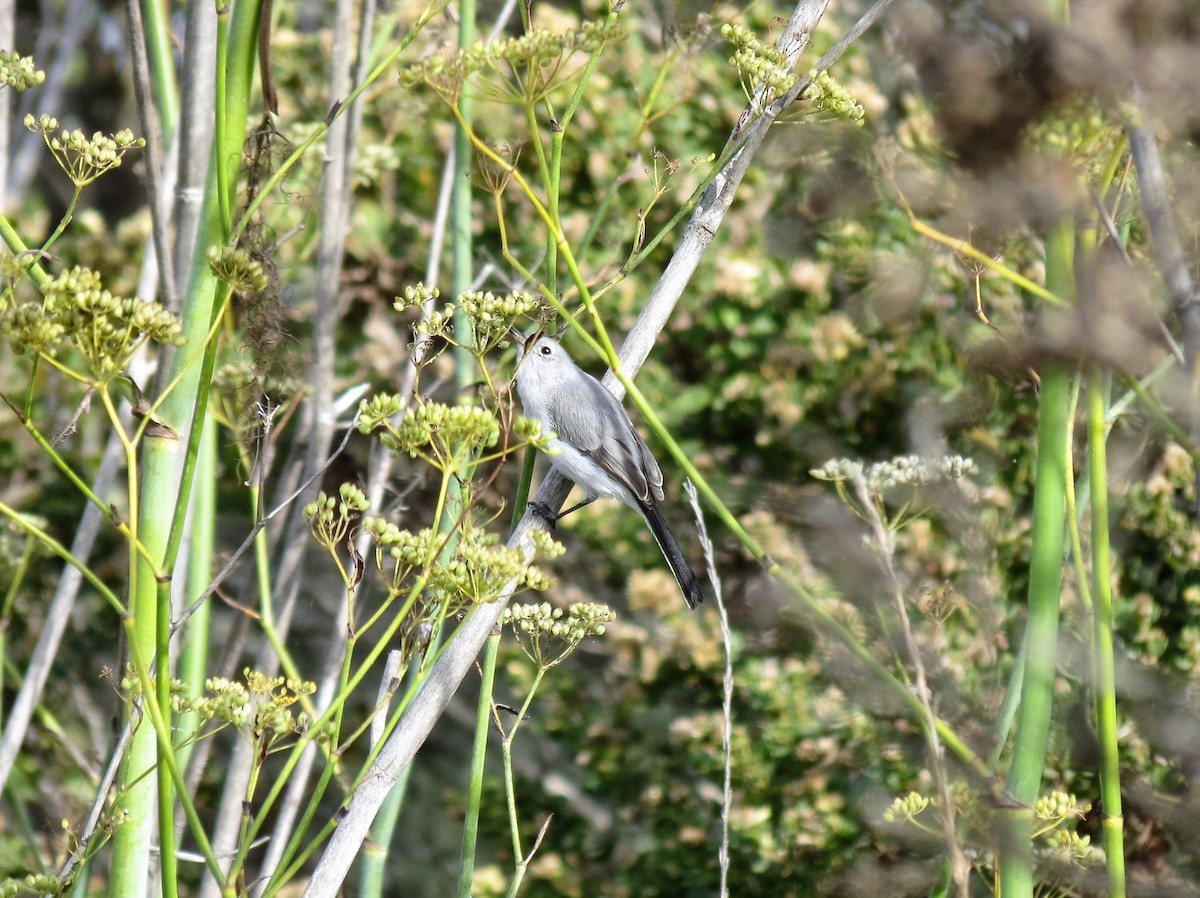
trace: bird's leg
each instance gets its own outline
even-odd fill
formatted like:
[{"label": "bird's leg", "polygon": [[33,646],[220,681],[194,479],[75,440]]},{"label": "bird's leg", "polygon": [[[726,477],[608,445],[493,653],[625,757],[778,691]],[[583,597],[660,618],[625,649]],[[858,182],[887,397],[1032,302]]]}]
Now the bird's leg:
[{"label": "bird's leg", "polygon": [[594,497],[584,500],[564,511],[556,513],[544,503],[536,501],[529,502],[527,508],[533,513],[547,522],[553,531],[558,521],[575,511],[589,504],[594,501]]}]

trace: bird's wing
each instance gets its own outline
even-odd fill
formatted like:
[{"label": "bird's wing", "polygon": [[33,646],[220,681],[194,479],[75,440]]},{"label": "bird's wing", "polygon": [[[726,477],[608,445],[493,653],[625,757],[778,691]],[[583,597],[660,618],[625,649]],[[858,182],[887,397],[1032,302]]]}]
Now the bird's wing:
[{"label": "bird's wing", "polygon": [[[620,402],[594,378],[585,374],[585,383],[590,397],[569,405],[559,415],[555,428],[560,438],[592,459],[613,478],[625,485],[642,504],[652,504],[663,499],[663,475],[648,447],[637,432]],[[582,409],[589,400],[591,405],[603,410],[603,414],[582,414]]]}]

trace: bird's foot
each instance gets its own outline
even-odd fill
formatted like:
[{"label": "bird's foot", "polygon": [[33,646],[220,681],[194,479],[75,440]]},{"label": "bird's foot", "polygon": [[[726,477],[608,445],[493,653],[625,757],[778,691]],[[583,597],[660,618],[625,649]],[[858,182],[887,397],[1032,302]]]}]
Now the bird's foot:
[{"label": "bird's foot", "polygon": [[548,525],[550,530],[555,530],[560,515],[556,513],[546,504],[538,501],[528,502],[527,509],[535,515],[543,519]]}]

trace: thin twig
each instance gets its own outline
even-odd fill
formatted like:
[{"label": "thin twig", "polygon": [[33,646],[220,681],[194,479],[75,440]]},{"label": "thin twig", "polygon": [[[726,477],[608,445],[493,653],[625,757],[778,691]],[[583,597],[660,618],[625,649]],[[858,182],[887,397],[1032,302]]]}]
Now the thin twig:
[{"label": "thin twig", "polygon": [[[0,90],[0,212],[8,212],[7,185],[11,134],[14,103],[14,90]],[[0,0],[0,47],[15,48],[16,44],[14,39],[15,29],[16,0]]]},{"label": "thin twig", "polygon": [[[1190,403],[1190,429],[1193,445],[1200,440],[1200,304],[1184,250],[1175,223],[1166,176],[1144,96],[1139,86],[1134,85],[1129,106],[1133,114],[1126,126],[1130,150],[1137,175],[1143,210],[1151,234],[1154,252],[1172,307],[1182,326],[1182,337]],[[1196,494],[1195,517],[1200,522],[1200,466],[1195,473]]]},{"label": "thin twig", "polygon": [[730,861],[729,844],[730,820],[732,808],[732,709],[734,685],[733,658],[733,640],[720,577],[716,568],[714,547],[708,533],[698,492],[690,479],[685,481],[684,488],[692,507],[699,541],[704,556],[709,579],[714,593],[722,637],[725,659],[725,669],[723,679],[723,726],[722,745],[724,765],[721,822],[721,846],[719,851],[720,883],[719,895],[725,898],[728,894],[728,876]]},{"label": "thin twig", "polygon": [[108,801],[110,790],[120,770],[124,755],[135,725],[140,719],[140,710],[135,710],[122,730],[110,755],[110,759],[96,792],[96,796],[88,815],[77,835],[78,848],[70,854],[58,872],[59,878],[64,880],[71,875],[82,859],[87,846],[95,832]]},{"label": "thin twig", "polygon": [[945,847],[949,855],[952,878],[960,898],[968,898],[970,865],[958,841],[955,822],[955,805],[944,761],[944,752],[937,731],[938,718],[932,704],[932,697],[922,656],[913,633],[902,586],[894,566],[895,533],[884,521],[879,506],[870,493],[865,477],[860,471],[851,478],[860,512],[871,529],[878,553],[900,621],[905,645],[914,674],[915,690],[924,713],[923,729],[929,746],[930,764],[939,793]]}]

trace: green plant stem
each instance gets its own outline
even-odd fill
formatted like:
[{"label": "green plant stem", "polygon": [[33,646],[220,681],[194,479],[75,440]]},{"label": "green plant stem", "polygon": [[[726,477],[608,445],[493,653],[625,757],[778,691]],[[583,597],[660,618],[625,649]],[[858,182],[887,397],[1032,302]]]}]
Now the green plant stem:
[{"label": "green plant stem", "polygon": [[[193,499],[190,547],[187,562],[187,582],[185,607],[203,592],[212,579],[212,563],[215,534],[217,428],[210,416],[205,421],[197,458],[197,476]],[[183,633],[178,672],[178,676],[185,684],[188,697],[197,698],[203,695],[208,669],[208,651],[210,632],[211,605],[205,602],[189,619]],[[200,728],[202,721],[197,712],[184,712],[178,718],[178,731],[187,737]],[[180,766],[186,769],[194,745],[190,743],[179,749]]]},{"label": "green plant stem", "polygon": [[179,94],[173,61],[174,53],[167,7],[156,0],[139,0],[150,74],[151,87],[160,122],[164,145],[169,145],[173,138],[178,117]]},{"label": "green plant stem", "polygon": [[[1059,366],[1042,373],[1037,442],[1038,455],[1035,485],[1025,667],[1007,787],[1013,806],[1003,813],[999,849],[999,877],[1001,898],[1031,898],[1033,891],[1033,805],[1038,796],[1049,737],[1056,669],[1065,523],[1064,518],[1066,479],[1071,476],[1066,467],[1070,374]],[[1058,296],[1069,296],[1073,291],[1074,226],[1064,221],[1053,228],[1046,241],[1046,286]]]},{"label": "green plant stem", "polygon": [[[451,228],[453,263],[452,290],[455,297],[470,289],[473,281],[472,196],[470,177],[474,159],[469,134],[473,112],[473,102],[466,96],[460,102],[455,137],[455,168],[451,199]],[[456,344],[454,348],[456,383],[460,396],[464,397],[474,379],[475,360],[472,352],[475,342],[472,322],[462,305],[457,304],[454,314],[454,331]],[[475,0],[460,0],[458,40],[460,49],[468,49],[475,40]]]},{"label": "green plant stem", "polygon": [[[148,560],[150,559],[145,546],[139,542],[132,540],[132,533],[129,525],[118,517],[112,506],[95,494],[90,485],[75,472],[57,450],[37,428],[27,416],[5,399],[5,403],[17,414],[26,431],[55,466],[90,503],[99,509],[120,534],[130,541],[133,550]],[[113,425],[119,426],[118,418]]]},{"label": "green plant stem", "polygon": [[[161,678],[169,674],[170,583],[175,559],[167,547],[177,540],[190,499],[190,482],[181,482],[181,455],[193,466],[209,382],[201,382],[201,368],[191,366],[196,353],[177,352],[163,381],[173,387],[163,391],[159,413],[163,422],[187,440],[174,435],[147,435],[143,440],[140,463],[127,445],[130,478],[131,540],[144,536],[149,557],[131,565],[129,615],[130,652],[143,682],[143,705],[151,719],[135,725],[125,763],[126,778],[159,765],[159,787],[164,792],[184,788],[172,742],[169,702],[162,702],[150,677],[149,660],[162,650],[155,663]],[[228,54],[224,26],[219,29],[220,62],[216,131],[219,139],[214,149],[187,293],[180,313],[188,347],[204,347],[210,360],[216,347],[205,342],[220,304],[207,259],[208,248],[223,241],[234,186],[246,119],[254,64],[259,3],[253,0],[237,4],[230,18],[226,7],[219,15],[222,26],[229,18]],[[151,781],[143,778],[132,784],[120,802],[132,822],[119,828],[115,834],[109,894],[115,898],[142,894],[150,861]],[[221,875],[188,795],[179,793],[189,825],[217,877]],[[170,850],[173,817],[160,802],[159,824],[164,850]]]},{"label": "green plant stem", "polygon": [[[768,569],[773,577],[784,585],[803,605],[816,626],[826,635],[832,637],[851,653],[877,680],[894,694],[919,721],[925,719],[925,710],[919,697],[886,666],[871,653],[845,624],[836,619],[803,584],[797,577],[775,563]],[[939,739],[976,777],[986,783],[994,781],[993,771],[944,720],[937,718],[934,723]]]},{"label": "green plant stem", "polygon": [[512,745],[523,721],[525,720],[538,689],[548,669],[544,666],[539,665],[533,681],[512,726],[503,739],[501,745],[506,797],[514,858],[514,875],[507,892],[507,896],[516,896],[528,866],[529,859],[525,856],[521,844],[519,822],[516,804],[515,781],[512,763]]},{"label": "green plant stem", "polygon": [[[153,691],[143,691],[142,709],[150,719],[149,732],[157,739],[160,750],[159,761],[167,767],[174,783],[192,834],[210,872],[220,880],[222,873],[203,826],[188,792],[172,746],[170,729]],[[130,641],[130,657],[139,681],[145,689],[153,680],[146,658],[138,649],[138,645],[133,638],[135,623],[133,617],[126,615],[124,622],[127,637]],[[140,881],[136,878],[130,880],[133,892],[115,892],[110,880],[110,895],[144,894],[146,868],[142,868]],[[138,775],[139,781],[148,779],[143,775]],[[131,750],[127,755],[127,759],[133,755]]]},{"label": "green plant stem", "polygon": [[365,898],[377,898],[386,894],[386,865],[391,852],[391,842],[407,790],[411,770],[411,766],[403,771],[385,799],[371,828],[370,835],[361,855],[360,897]]},{"label": "green plant stem", "polygon": [[[1130,375],[1122,375],[1122,379],[1136,397],[1140,400],[1143,407],[1166,433],[1189,453],[1196,465],[1200,468],[1200,448],[1190,434],[1182,427],[1163,409],[1161,404],[1146,388],[1142,381]],[[1175,362],[1169,358],[1163,362],[1164,366],[1173,367]]]},{"label": "green plant stem", "polygon": [[[32,534],[27,532],[20,560],[11,574],[11,580],[0,607],[0,659],[8,660],[7,643],[7,634],[16,597],[29,570],[33,555],[36,541]],[[5,673],[4,669],[0,667],[0,721],[4,720],[4,711],[3,702]]]},{"label": "green plant stem", "polygon": [[1092,498],[1093,642],[1094,697],[1097,735],[1101,750],[1100,772],[1103,819],[1103,834],[1110,898],[1123,898],[1126,893],[1117,716],[1113,643],[1112,594],[1108,508],[1106,451],[1107,426],[1102,374],[1093,368],[1088,375],[1089,468]]},{"label": "green plant stem", "polygon": [[82,187],[76,184],[66,210],[56,228],[41,247],[41,254],[47,254],[54,245],[73,219],[73,214],[82,192]]},{"label": "green plant stem", "polygon": [[[123,760],[118,813],[126,815],[127,823],[118,829],[114,837],[113,871],[108,892],[114,898],[143,893],[149,862],[149,849],[155,780],[141,775],[143,771],[157,770],[165,774],[165,768],[158,768],[157,743],[152,715],[150,724],[131,709],[127,712],[133,729],[127,753]],[[159,571],[154,563],[130,548],[128,566],[129,612],[124,621],[130,643],[129,650],[139,674],[145,706],[152,704],[151,695],[156,688],[146,659],[153,658],[156,651]],[[134,445],[124,433],[107,388],[103,386],[97,391],[110,418],[115,424],[125,455],[131,542],[138,542],[143,523],[137,455]],[[145,545],[151,560],[160,557],[165,533],[146,526]],[[165,659],[158,672],[163,677],[169,677]],[[162,806],[158,806],[160,827]],[[173,816],[169,825],[173,831]]]},{"label": "green plant stem", "polygon": [[[1092,609],[1092,597],[1089,584],[1081,533],[1079,507],[1076,494],[1075,480],[1074,476],[1067,476],[1064,483],[1065,493],[1067,532],[1070,544],[1070,553],[1075,574],[1081,603],[1088,611]],[[1076,418],[1079,396],[1083,385],[1083,377],[1073,377],[1066,419],[1073,422]],[[1072,473],[1073,463],[1073,446],[1072,431],[1068,429],[1064,461],[1064,470]],[[1084,484],[1080,491],[1083,495],[1083,505],[1087,505],[1088,486]],[[1082,472],[1081,476],[1090,476],[1090,472]]]},{"label": "green plant stem", "polygon": [[[368,774],[375,759],[390,737],[421,685],[425,672],[437,662],[449,644],[445,643],[434,652],[432,651],[423,659],[421,668],[402,698],[392,710],[383,734],[367,755],[351,788],[351,793]],[[293,878],[337,825],[338,817],[332,816],[302,851],[299,847],[300,837],[294,837],[283,861],[263,893],[263,898],[274,898],[283,885]],[[285,781],[299,754],[319,729],[319,725],[313,725],[306,735],[302,735],[278,780]],[[385,646],[389,645],[394,635],[394,628],[390,635],[386,634],[379,642]],[[427,576],[427,572],[419,582],[419,589],[423,591]],[[348,688],[353,689],[355,684],[352,680]],[[273,802],[273,798],[268,798],[268,802]]]},{"label": "green plant stem", "polygon": [[[14,256],[22,256],[31,252],[20,236],[14,229],[6,216],[0,213],[0,237]],[[43,294],[51,278],[42,267],[39,255],[26,256],[31,260],[24,268],[36,286]]]},{"label": "green plant stem", "polygon": [[494,679],[501,633],[497,630],[491,634],[486,641],[481,670],[481,678],[471,764],[471,776],[464,819],[463,843],[461,855],[458,890],[458,898],[470,898],[473,879],[483,781],[486,762],[488,736],[491,725]]},{"label": "green plant stem", "polygon": [[909,207],[903,197],[899,197],[915,232],[947,247],[955,252],[972,259],[999,274],[1007,280],[1029,293],[1054,305],[1064,305],[1066,301],[1061,294],[1054,292],[1049,286],[1049,278],[1046,287],[1037,284],[975,247],[967,241],[952,237],[922,222]]},{"label": "green plant stem", "polygon": [[[175,787],[172,769],[161,761],[156,768],[158,815],[159,870],[163,898],[178,898],[178,865],[175,828]],[[155,672],[154,686],[158,708],[166,709],[166,715],[171,715],[171,673],[166,660],[170,658],[171,626],[171,581],[160,579],[157,583],[157,592],[155,616],[155,658],[162,659]],[[170,717],[166,716],[163,723],[167,728],[162,751],[174,755],[174,747]],[[183,770],[176,759],[177,771]]]},{"label": "green plant stem", "polygon": [[91,569],[48,533],[40,528],[23,515],[0,501],[0,514],[11,520],[50,551],[79,572],[119,616],[126,615],[126,608],[119,598],[93,573]]},{"label": "green plant stem", "polygon": [[510,524],[510,530],[515,530],[519,522],[524,515],[529,499],[531,484],[537,457],[537,449],[532,446],[527,446],[523,454],[523,461],[517,489],[513,502],[512,518]]}]

